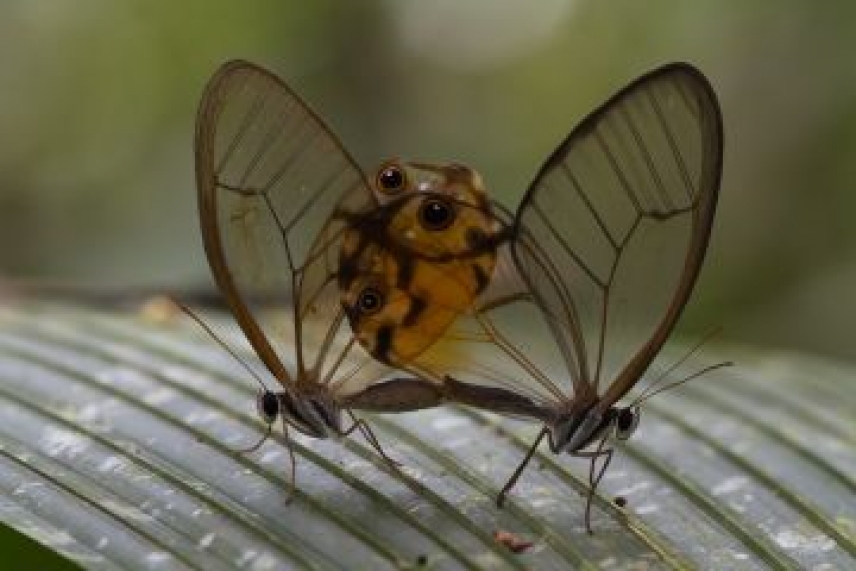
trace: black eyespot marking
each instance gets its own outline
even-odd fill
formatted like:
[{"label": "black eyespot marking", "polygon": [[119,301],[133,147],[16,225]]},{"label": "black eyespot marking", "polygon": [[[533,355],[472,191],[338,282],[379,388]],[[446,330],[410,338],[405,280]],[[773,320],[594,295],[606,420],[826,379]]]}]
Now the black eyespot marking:
[{"label": "black eyespot marking", "polygon": [[389,363],[389,353],[392,346],[394,327],[389,325],[380,327],[377,331],[375,346],[373,352],[373,356],[377,359],[385,363]]},{"label": "black eyespot marking", "polygon": [[400,255],[396,257],[398,268],[396,283],[396,287],[403,290],[407,290],[409,288],[414,276],[415,266],[413,257],[405,255]]},{"label": "black eyespot marking", "polygon": [[455,209],[451,204],[443,200],[435,198],[426,199],[420,206],[419,211],[419,218],[420,222],[425,229],[431,231],[438,231],[446,229],[451,225],[455,218]]},{"label": "black eyespot marking", "polygon": [[417,323],[420,316],[425,310],[428,304],[424,299],[413,295],[410,299],[410,303],[407,314],[403,317],[402,324],[405,326],[411,326]]},{"label": "black eyespot marking", "polygon": [[268,423],[274,422],[279,414],[280,410],[280,399],[274,392],[266,391],[259,395],[257,403],[258,411],[263,420]]},{"label": "black eyespot marking", "polygon": [[489,282],[489,277],[483,268],[477,263],[473,263],[471,266],[476,283],[476,292],[480,293],[488,286]]},{"label": "black eyespot marking", "polygon": [[468,246],[474,251],[479,251],[488,247],[488,238],[486,233],[481,229],[477,227],[469,227],[465,233],[465,239]]},{"label": "black eyespot marking", "polygon": [[396,194],[405,188],[406,184],[406,177],[404,173],[398,166],[390,165],[380,170],[377,176],[377,187],[383,192],[389,194]]},{"label": "black eyespot marking", "polygon": [[356,308],[361,315],[370,315],[375,313],[383,307],[384,303],[384,298],[382,293],[375,287],[369,286],[361,291],[357,299]]},{"label": "black eyespot marking", "polygon": [[349,290],[353,281],[358,275],[358,270],[359,270],[357,262],[352,258],[340,257],[339,270],[337,274],[338,284],[341,290]]}]

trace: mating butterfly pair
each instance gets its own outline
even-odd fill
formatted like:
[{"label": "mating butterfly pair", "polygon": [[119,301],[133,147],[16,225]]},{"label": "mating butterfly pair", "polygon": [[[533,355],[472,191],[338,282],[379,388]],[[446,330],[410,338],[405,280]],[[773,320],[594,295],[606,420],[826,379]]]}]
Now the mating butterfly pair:
[{"label": "mating butterfly pair", "polygon": [[[704,257],[716,204],[722,161],[722,123],[716,96],[703,75],[688,64],[673,64],[651,71],[624,88],[579,124],[544,163],[514,214],[489,200],[480,175],[465,166],[389,161],[367,178],[331,131],[281,80],[257,66],[239,60],[225,64],[209,82],[200,106],[195,140],[200,217],[206,253],[216,281],[247,338],[282,390],[261,392],[258,411],[269,426],[281,415],[284,426],[318,438],[359,430],[380,450],[371,428],[352,411],[403,412],[455,402],[542,422],[543,430],[497,499],[500,505],[545,435],[553,452],[592,458],[586,525],[593,493],[611,458],[610,438],[628,438],[638,423],[640,402],[667,387],[652,384],[628,406],[617,404],[641,378],[669,336],[693,288]],[[559,372],[545,368],[547,362],[562,364]]]}]

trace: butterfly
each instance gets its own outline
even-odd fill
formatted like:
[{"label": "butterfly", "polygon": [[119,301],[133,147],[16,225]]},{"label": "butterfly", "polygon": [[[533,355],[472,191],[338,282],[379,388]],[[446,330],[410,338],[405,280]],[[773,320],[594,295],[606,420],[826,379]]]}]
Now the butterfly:
[{"label": "butterfly", "polygon": [[[578,124],[539,169],[514,215],[497,206],[445,203],[457,218],[471,219],[476,212],[488,213],[494,219],[479,226],[484,232],[464,249],[453,250],[465,232],[445,230],[446,240],[431,240],[431,257],[471,266],[490,252],[491,279],[481,281],[469,307],[461,303],[466,296],[456,296],[452,304],[426,297],[425,291],[453,287],[460,278],[454,271],[415,292],[412,281],[395,281],[397,273],[380,271],[403,251],[424,249],[421,239],[408,240],[406,225],[390,224],[387,251],[380,242],[362,266],[363,276],[343,285],[343,301],[358,340],[378,359],[388,362],[398,334],[407,331],[408,310],[438,302],[452,315],[412,352],[393,351],[395,365],[441,386],[444,399],[542,422],[543,429],[496,499],[500,507],[545,436],[551,451],[591,459],[585,524],[591,533],[590,512],[593,495],[612,458],[611,438],[628,439],[639,423],[641,402],[656,394],[727,363],[720,363],[662,387],[663,374],[630,404],[618,404],[644,376],[670,335],[692,291],[704,259],[716,207],[722,167],[723,131],[721,113],[713,88],[701,72],[689,64],[675,63],[653,70],[622,89]],[[367,286],[374,292],[394,291],[395,307],[384,306],[384,295],[377,295],[368,318],[354,309],[354,293]]]},{"label": "butterfly", "polygon": [[[270,434],[271,426],[281,417],[292,463],[292,491],[294,482],[294,455],[287,436],[289,427],[314,438],[348,435],[357,429],[388,460],[367,423],[353,414],[354,408],[388,412],[400,412],[438,405],[445,398],[434,381],[396,376],[394,369],[369,355],[354,336],[341,301],[340,284],[350,279],[347,260],[375,243],[389,244],[385,235],[401,230],[390,225],[409,215],[435,229],[443,224],[440,204],[425,198],[443,191],[443,168],[414,163],[407,168],[421,176],[398,180],[405,168],[401,162],[384,162],[373,179],[366,176],[322,120],[274,74],[243,60],[224,64],[208,82],[198,109],[195,140],[199,216],[205,252],[215,281],[250,345],[281,389],[270,391],[251,367],[245,366],[262,387],[257,400],[258,413],[268,427],[262,439],[247,451],[255,450]],[[452,266],[448,254],[434,259],[429,251],[397,255],[399,266],[407,265],[416,277]],[[468,204],[485,204],[478,181],[467,181],[467,185],[453,185],[454,200]],[[376,292],[365,290],[356,302],[365,314],[377,301]],[[487,246],[476,255],[485,275],[491,272],[493,255]],[[412,336],[395,346],[406,354],[421,343],[417,328]],[[459,291],[469,306],[480,284],[473,283]],[[431,323],[442,325],[444,316],[431,318],[430,306],[421,315]],[[480,214],[471,223],[492,224],[490,215]],[[435,264],[427,268],[417,261],[419,255]],[[344,416],[350,416],[351,426],[345,427]]]}]

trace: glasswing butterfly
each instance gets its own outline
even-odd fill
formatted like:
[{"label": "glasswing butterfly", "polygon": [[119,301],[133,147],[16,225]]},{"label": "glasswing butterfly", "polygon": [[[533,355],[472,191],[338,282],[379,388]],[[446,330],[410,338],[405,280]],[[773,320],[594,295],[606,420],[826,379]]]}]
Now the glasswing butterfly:
[{"label": "glasswing butterfly", "polygon": [[[479,284],[468,307],[464,296],[456,296],[451,304],[425,292],[452,287],[466,274],[460,270],[420,285],[414,275],[384,271],[402,248],[425,250],[421,241],[407,238],[407,224],[388,224],[389,247],[379,242],[362,257],[361,276],[343,284],[343,301],[357,337],[375,357],[440,384],[445,399],[511,415],[536,419],[545,424],[531,448],[498,497],[500,506],[543,439],[547,437],[551,452],[591,458],[585,525],[590,532],[590,502],[612,456],[610,438],[627,439],[639,423],[639,404],[653,395],[727,363],[716,364],[679,381],[661,385],[669,369],[628,405],[617,404],[644,376],[671,333],[694,287],[707,247],[717,201],[722,165],[722,119],[716,96],[705,76],[689,64],[675,63],[656,69],[632,82],[585,118],[566,138],[540,168],[514,215],[495,205],[445,202],[456,220],[473,220],[477,211],[494,218],[494,222],[454,229],[452,221],[435,231],[428,250],[435,260],[452,259],[475,276],[488,269],[483,262],[488,251],[493,272],[489,280],[474,278]],[[397,334],[406,335],[420,320],[409,312],[415,307],[424,313],[435,301],[455,317],[429,332],[434,336],[406,355],[395,351]],[[395,307],[384,306],[384,295],[378,295],[370,313],[361,313],[354,303],[361,291],[383,292],[384,287],[395,292]],[[453,251],[449,243],[467,244],[466,235],[476,236],[468,250]]]},{"label": "glasswing butterfly", "polygon": [[[331,131],[280,79],[259,67],[241,60],[225,63],[208,82],[198,110],[195,141],[199,215],[206,254],[217,285],[251,346],[282,389],[277,392],[262,388],[256,406],[268,429],[254,449],[270,434],[271,425],[281,416],[287,438],[288,426],[311,437],[344,436],[356,429],[386,458],[368,425],[350,411],[354,406],[392,413],[435,405],[443,399],[436,384],[417,378],[394,378],[391,368],[367,354],[353,336],[341,300],[339,281],[346,280],[348,252],[385,239],[385,233],[397,214],[407,213],[437,227],[443,215],[438,204],[422,206],[410,196],[432,190],[439,179],[428,165],[411,167],[427,174],[418,184],[409,185],[395,177],[402,172],[395,162],[381,166],[375,181],[370,182]],[[369,292],[358,300],[363,312],[379,301]],[[459,200],[468,204],[481,203],[483,197],[457,194]],[[490,251],[481,256],[487,274],[493,265]],[[438,266],[416,271],[434,272],[445,261],[432,259]],[[342,414],[349,414],[353,425],[345,429]],[[356,226],[362,229],[358,235],[348,231]],[[294,456],[290,448],[294,484]],[[264,383],[247,367],[264,388]],[[441,326],[444,318],[433,320]]]}]

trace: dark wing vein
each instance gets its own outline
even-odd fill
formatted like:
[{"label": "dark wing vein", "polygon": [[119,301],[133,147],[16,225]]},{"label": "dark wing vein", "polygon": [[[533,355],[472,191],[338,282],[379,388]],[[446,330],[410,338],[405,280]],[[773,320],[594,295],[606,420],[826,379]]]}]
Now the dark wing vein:
[{"label": "dark wing vein", "polygon": [[656,189],[662,201],[669,208],[673,207],[669,196],[659,172],[657,166],[636,125],[625,108],[621,108],[621,116],[625,126],[631,134],[637,150],[644,158],[645,164],[654,181]]},{"label": "dark wing vein", "polygon": [[630,183],[623,172],[621,166],[604,138],[604,134],[600,131],[595,131],[595,138],[601,151],[607,159],[609,166],[612,170],[627,198],[637,210],[641,210],[641,204],[638,197],[634,193],[634,187]]},{"label": "dark wing vein", "polygon": [[598,212],[595,208],[585,192],[583,190],[579,182],[573,174],[567,164],[561,163],[560,167],[575,191],[584,203],[586,208],[597,223],[598,226],[615,249],[617,249],[617,244],[609,229]]},{"label": "dark wing vein", "polygon": [[[567,242],[563,233],[557,230],[550,217],[546,215],[537,203],[533,203],[532,208],[534,212],[538,215],[542,223],[549,231],[551,236],[564,251],[566,255],[574,261],[585,273],[594,284],[601,289],[606,289],[607,285],[586,263],[574,250]],[[545,260],[551,259],[545,255]],[[585,196],[581,192],[580,196]],[[605,235],[610,236],[606,232]]]},{"label": "dark wing vein", "polygon": [[672,153],[675,159],[684,183],[684,187],[687,193],[687,199],[692,203],[697,195],[697,190],[695,184],[690,175],[686,164],[679,147],[665,117],[661,106],[655,93],[649,93],[649,100],[655,112],[659,124],[668,141]]},{"label": "dark wing vein", "polygon": [[[264,106],[265,99],[262,93],[259,93],[248,109],[241,121],[239,128],[228,145],[216,168],[216,173],[218,177],[222,174],[223,167],[230,162],[233,155],[240,146],[251,126],[255,121]],[[228,92],[224,91],[222,97],[228,96]],[[247,85],[243,85],[240,89],[244,89]]]},{"label": "dark wing vein", "polygon": [[585,398],[598,391],[599,378],[606,383],[599,406],[605,410],[623,396],[646,370],[671,332],[692,290],[704,256],[715,209],[721,169],[722,141],[721,119],[715,94],[705,78],[688,64],[673,64],[653,71],[630,84],[584,120],[544,164],[529,189],[517,213],[512,249],[518,269],[553,328],[553,335],[565,354],[572,386],[566,398]]},{"label": "dark wing vein", "polygon": [[[374,198],[360,169],[328,128],[285,84],[268,72],[247,62],[233,61],[222,66],[208,84],[200,106],[197,123],[196,149],[200,215],[207,255],[218,285],[251,344],[277,379],[287,387],[306,378],[304,362],[319,370],[333,343],[329,340],[343,331],[338,291],[330,269],[337,257],[342,223],[333,216],[346,204],[352,213],[374,208]],[[308,298],[313,311],[302,305]]]}]

